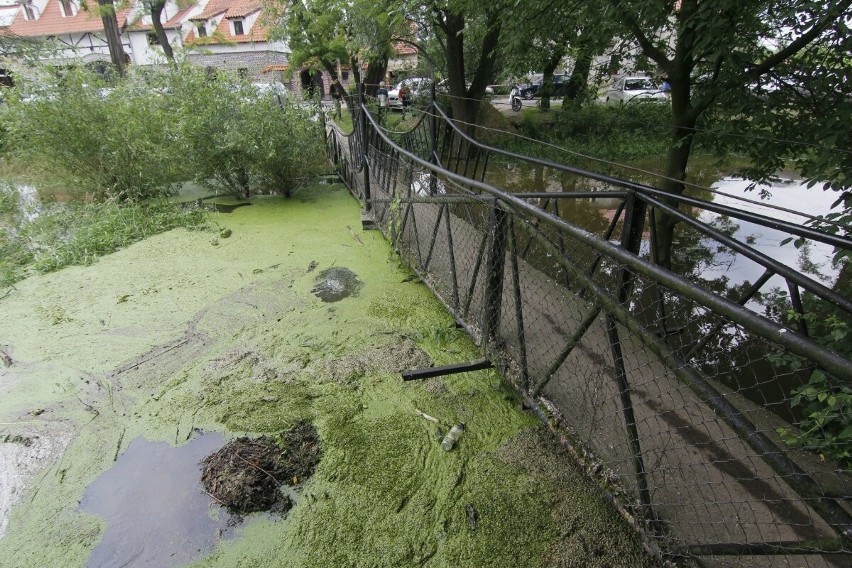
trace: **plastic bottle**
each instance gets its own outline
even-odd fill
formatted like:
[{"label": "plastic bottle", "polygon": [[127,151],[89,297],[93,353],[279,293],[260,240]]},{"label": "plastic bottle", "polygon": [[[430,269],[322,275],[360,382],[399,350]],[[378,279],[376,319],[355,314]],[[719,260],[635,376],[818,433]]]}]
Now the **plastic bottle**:
[{"label": "plastic bottle", "polygon": [[459,423],[451,428],[451,429],[444,438],[441,444],[441,446],[444,450],[449,451],[453,448],[456,442],[460,437],[462,433],[465,429],[465,423]]}]

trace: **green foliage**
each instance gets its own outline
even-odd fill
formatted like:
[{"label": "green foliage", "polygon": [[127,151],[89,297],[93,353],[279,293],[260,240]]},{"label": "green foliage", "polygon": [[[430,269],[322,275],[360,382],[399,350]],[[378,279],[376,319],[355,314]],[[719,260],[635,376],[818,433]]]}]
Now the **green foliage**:
[{"label": "green foliage", "polygon": [[[844,469],[852,469],[852,388],[830,379],[818,368],[811,372],[808,382],[793,391],[791,407],[801,409],[802,417],[797,425],[799,429],[779,428],[778,432],[787,444],[816,452],[825,457],[837,460]],[[847,357],[852,356],[852,344],[849,340],[850,324],[833,314],[822,317],[813,312],[803,316],[791,311],[787,316],[791,323],[804,319],[813,338],[830,349]],[[801,360],[788,355],[775,357],[775,362],[794,370],[802,365]]]},{"label": "green foliage", "polygon": [[260,96],[252,86],[233,82],[222,75],[212,78],[197,67],[185,67],[178,73],[166,73],[152,78],[164,92],[168,111],[174,118],[175,138],[180,141],[180,154],[192,178],[203,184],[225,189],[241,197],[260,192],[291,195],[299,181],[321,173],[327,168],[321,128],[316,109],[302,107],[298,102],[282,97],[280,101],[271,95]]},{"label": "green foliage", "polygon": [[32,256],[18,236],[19,226],[19,220],[21,216],[19,195],[16,189],[4,183],[0,183],[0,287],[4,287],[22,278],[23,269],[31,260]]},{"label": "green foliage", "polygon": [[54,75],[48,85],[24,85],[10,112],[14,125],[18,158],[39,165],[65,182],[74,194],[87,194],[99,199],[110,197],[133,199],[165,194],[180,178],[181,171],[174,164],[174,146],[169,143],[172,137],[172,117],[159,111],[156,98],[149,93],[134,91],[132,83],[124,82],[112,91],[96,74],[81,70],[73,70],[62,75]]},{"label": "green foliage", "polygon": [[115,199],[97,203],[54,204],[45,208],[29,220],[24,217],[17,203],[14,208],[8,205],[18,197],[16,191],[7,185],[0,185],[0,204],[3,208],[0,218],[0,287],[6,287],[25,277],[30,270],[46,273],[71,265],[89,265],[98,258],[152,235],[178,227],[199,228],[206,226],[204,212],[197,208],[185,208],[162,199],[139,202],[119,202]]},{"label": "green foliage", "polygon": [[[565,108],[560,112],[543,113],[536,109],[525,110],[521,116],[520,129],[525,136],[588,155],[603,157],[615,161],[633,160],[639,158],[664,155],[668,144],[667,132],[670,110],[667,105],[650,103],[625,105],[621,107],[594,105]],[[506,140],[507,144],[520,151],[531,152],[539,156],[563,162],[567,159],[563,151],[556,153],[544,146],[534,146],[514,138]]]},{"label": "green foliage", "polygon": [[257,191],[291,194],[297,181],[322,172],[325,166],[321,127],[314,117],[316,113],[286,100],[282,106],[271,96],[261,97],[250,85],[234,82],[223,76],[211,77],[200,68],[187,65],[175,69],[141,70],[109,86],[96,74],[79,69],[53,76],[49,84],[26,84],[19,89],[7,112],[17,160],[39,165],[64,184],[73,195],[87,195],[97,200],[109,199],[130,200],[167,195],[182,181],[194,179],[226,188],[243,197]]}]

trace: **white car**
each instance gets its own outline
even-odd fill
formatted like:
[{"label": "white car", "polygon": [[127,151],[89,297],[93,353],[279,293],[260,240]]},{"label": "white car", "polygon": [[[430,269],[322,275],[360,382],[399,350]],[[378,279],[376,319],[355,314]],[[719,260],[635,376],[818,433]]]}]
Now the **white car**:
[{"label": "white car", "polygon": [[625,103],[637,101],[666,101],[668,98],[667,93],[649,77],[641,76],[632,76],[619,79],[613,83],[606,93],[605,100],[607,104]]},{"label": "white car", "polygon": [[259,98],[268,96],[274,99],[277,97],[287,97],[287,91],[286,86],[279,82],[263,83],[258,82],[256,83],[252,83],[252,87],[256,92]]},{"label": "white car", "polygon": [[427,95],[431,86],[431,80],[427,78],[414,77],[412,78],[404,79],[388,92],[388,104],[390,108],[402,109],[403,105],[402,99],[399,96],[399,91],[403,86],[407,88],[411,97],[415,99],[420,96]]}]

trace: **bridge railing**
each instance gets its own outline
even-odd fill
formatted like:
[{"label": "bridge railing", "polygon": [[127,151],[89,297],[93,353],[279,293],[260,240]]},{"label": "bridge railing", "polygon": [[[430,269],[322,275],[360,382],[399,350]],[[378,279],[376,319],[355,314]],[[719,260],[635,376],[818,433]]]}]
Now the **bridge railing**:
[{"label": "bridge railing", "polygon": [[[501,362],[519,391],[557,430],[653,544],[672,557],[714,559],[724,564],[754,565],[762,555],[769,564],[840,566],[852,551],[852,517],[848,504],[852,491],[849,470],[826,454],[788,446],[784,438],[811,423],[793,403],[795,389],[817,371],[831,388],[852,384],[852,364],[846,356],[810,338],[793,314],[850,314],[848,297],[730,237],[695,212],[709,211],[850,251],[848,239],[688,197],[674,197],[654,188],[507,152],[481,144],[456,126],[434,102],[413,129],[403,134],[385,132],[364,105],[354,103],[356,131],[348,136],[332,128],[329,148],[345,179],[407,262],[490,356]],[[708,241],[738,253],[761,267],[761,277],[732,289],[710,286],[692,273],[681,274],[655,264],[655,215],[675,215],[685,230],[679,243],[708,248]],[[489,183],[489,167],[514,160],[551,168],[589,182],[574,191],[529,193],[507,192]],[[770,301],[754,302],[774,276],[786,284],[788,294],[775,293]],[[609,210],[603,216],[595,205],[606,200]]]}]

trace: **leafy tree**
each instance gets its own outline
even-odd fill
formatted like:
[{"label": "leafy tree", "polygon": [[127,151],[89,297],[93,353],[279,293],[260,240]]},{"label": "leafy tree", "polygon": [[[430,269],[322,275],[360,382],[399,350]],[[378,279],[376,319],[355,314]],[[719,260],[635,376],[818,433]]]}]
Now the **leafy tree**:
[{"label": "leafy tree", "polygon": [[[681,194],[697,127],[707,126],[707,121],[726,104],[737,101],[736,112],[745,121],[757,115],[766,126],[778,131],[798,121],[797,106],[777,106],[775,97],[740,97],[744,89],[755,90],[787,69],[786,76],[796,77],[793,68],[802,69],[807,61],[816,63],[808,75],[815,80],[809,86],[824,92],[838,88],[848,102],[850,83],[843,83],[835,65],[822,65],[818,59],[836,60],[838,53],[848,54],[850,6],[852,1],[828,2],[805,0],[782,1],[776,0],[726,0],[722,1],[686,0],[651,2],[640,0],[608,0],[627,33],[636,41],[642,53],[655,63],[670,82],[672,110],[670,145],[666,160],[664,189],[673,194]],[[826,132],[821,129],[831,121],[843,121],[838,115],[813,123],[814,130],[806,130],[810,140],[832,145],[841,127],[835,126]],[[658,230],[662,252],[660,263],[669,264],[671,240],[675,219],[660,215]],[[780,164],[781,148],[763,144],[759,158],[774,167]],[[805,162],[815,167],[806,171],[815,177],[825,175],[827,165],[813,159]]]},{"label": "leafy tree", "polygon": [[503,23],[504,40],[501,52],[503,67],[515,76],[525,75],[528,71],[541,69],[544,73],[540,92],[542,109],[548,109],[553,91],[553,74],[565,57],[571,54],[575,62],[566,93],[566,100],[578,102],[583,99],[594,56],[602,52],[609,42],[613,33],[611,20],[599,4],[573,1],[556,3],[551,0],[536,0],[517,4]]},{"label": "leafy tree", "polygon": [[269,17],[278,23],[272,36],[287,40],[291,52],[290,63],[292,67],[315,66],[325,70],[337,81],[333,87],[341,90],[337,69],[337,61],[350,62],[356,82],[361,82],[360,72],[362,63],[367,63],[366,83],[374,89],[385,74],[394,36],[404,32],[404,22],[387,1],[373,2],[358,0],[351,2],[340,0],[288,0],[277,4],[271,4]]},{"label": "leafy tree", "polygon": [[406,7],[424,29],[432,33],[444,56],[451,107],[455,118],[470,124],[475,123],[481,101],[484,97],[486,87],[493,79],[496,68],[503,19],[512,3],[505,0],[485,3],[472,0],[434,0],[430,2],[412,2]]}]

